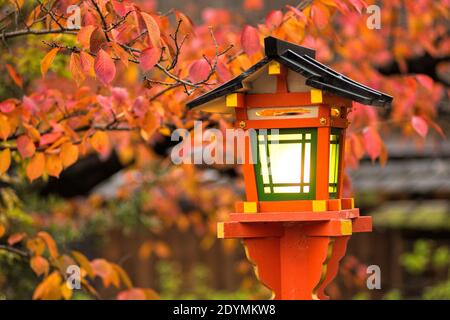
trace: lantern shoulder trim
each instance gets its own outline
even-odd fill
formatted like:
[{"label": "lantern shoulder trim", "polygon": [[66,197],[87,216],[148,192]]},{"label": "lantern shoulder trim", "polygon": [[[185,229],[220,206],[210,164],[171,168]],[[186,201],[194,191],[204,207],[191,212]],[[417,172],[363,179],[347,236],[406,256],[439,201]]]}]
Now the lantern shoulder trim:
[{"label": "lantern shoulder trim", "polygon": [[[187,107],[190,109],[203,105],[226,95],[233,93],[246,91],[245,80],[250,77],[258,76],[257,72],[271,61],[275,60],[289,69],[305,77],[307,86],[364,104],[381,107],[389,107],[393,99],[392,97],[353,80],[314,59],[315,55],[315,51],[311,49],[297,45],[271,37],[265,37],[265,57],[247,70],[238,76],[216,88],[187,103]],[[216,112],[216,109],[210,107],[209,111]]]}]

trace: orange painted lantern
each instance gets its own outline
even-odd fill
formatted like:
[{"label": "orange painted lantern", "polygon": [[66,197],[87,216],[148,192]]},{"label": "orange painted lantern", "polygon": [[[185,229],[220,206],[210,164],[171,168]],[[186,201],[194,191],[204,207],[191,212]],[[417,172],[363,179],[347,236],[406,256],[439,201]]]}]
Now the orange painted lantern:
[{"label": "orange painted lantern", "polygon": [[247,255],[254,267],[259,280],[274,292],[274,299],[328,299],[324,290],[336,275],[340,259],[344,256],[349,238],[353,232],[370,232],[372,227],[371,216],[360,216],[352,198],[343,198],[343,180],[345,131],[349,123],[347,117],[354,101],[367,105],[383,107],[391,105],[392,97],[351,80],[315,60],[315,51],[268,36],[265,40],[265,57],[245,72],[228,82],[188,103],[188,107],[203,111],[235,114],[235,127],[255,132],[254,139],[246,138],[247,154],[243,166],[246,194],[246,201],[237,203],[235,213],[230,214],[229,221],[218,223],[218,238],[243,238]]}]

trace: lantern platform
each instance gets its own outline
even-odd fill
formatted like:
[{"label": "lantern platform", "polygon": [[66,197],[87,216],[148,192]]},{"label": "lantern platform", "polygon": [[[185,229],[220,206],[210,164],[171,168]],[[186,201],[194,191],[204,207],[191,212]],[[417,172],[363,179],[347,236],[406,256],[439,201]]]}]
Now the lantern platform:
[{"label": "lantern platform", "polygon": [[347,243],[352,233],[357,232],[370,232],[372,228],[372,220],[370,216],[359,216],[359,209],[319,212],[284,212],[262,213],[235,213],[230,215],[230,221],[218,223],[218,238],[236,238],[243,239],[247,257],[254,267],[257,278],[273,292],[273,299],[329,299],[324,290],[337,274],[339,262],[345,254]]}]

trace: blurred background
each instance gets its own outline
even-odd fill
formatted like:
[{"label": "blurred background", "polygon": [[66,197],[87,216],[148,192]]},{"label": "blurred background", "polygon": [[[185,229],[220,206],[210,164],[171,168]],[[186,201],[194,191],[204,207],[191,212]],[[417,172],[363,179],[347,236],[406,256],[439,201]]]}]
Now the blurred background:
[{"label": "blurred background", "polygon": [[[234,209],[234,202],[244,198],[244,188],[239,167],[173,166],[168,157],[172,144],[167,136],[158,135],[147,148],[140,149],[139,171],[114,152],[105,160],[92,153],[62,173],[60,178],[23,185],[16,189],[21,202],[12,214],[24,225],[37,223],[48,230],[62,247],[79,250],[91,258],[100,256],[119,264],[126,270],[136,286],[154,288],[163,299],[261,299],[269,297],[269,292],[257,282],[240,242],[232,240],[217,240],[215,234],[216,221],[224,220]],[[374,230],[371,234],[356,234],[351,237],[346,257],[341,261],[340,272],[327,291],[333,299],[450,299],[450,141],[433,131],[424,139],[415,137],[410,129],[399,128],[389,111],[379,115],[378,121],[386,123],[380,131],[387,149],[388,158],[385,164],[375,163],[365,154],[357,165],[347,168],[349,190],[362,214],[373,216]],[[190,16],[195,24],[205,23],[211,16],[232,19],[237,26],[262,23],[269,11],[297,5],[298,1],[265,0],[261,1],[228,0],[162,1],[136,1],[150,11],[166,12],[172,8],[178,8]],[[445,43],[439,57],[416,51],[407,62],[414,72],[428,74],[441,88],[441,94],[435,99],[435,121],[447,136],[450,131],[450,106],[448,98],[449,68],[436,65],[449,60],[449,27],[447,19]],[[37,282],[32,271],[12,260],[0,259],[0,294],[12,298],[28,299]],[[382,285],[381,290],[370,290],[366,288],[367,265],[380,265]],[[388,59],[375,68],[381,75],[394,77],[401,73],[398,61]],[[400,20],[407,19],[410,8],[400,5],[396,8]],[[113,296],[109,288],[98,288],[101,296],[107,298]],[[345,31],[345,23],[335,23],[337,33]],[[318,58],[331,59],[327,50],[321,50]],[[364,83],[370,83],[370,76],[356,79]],[[394,100],[406,100],[405,96],[396,96],[392,89]],[[399,23],[399,27],[408,30],[411,26]],[[396,55],[396,46],[391,46],[391,54]]]}]

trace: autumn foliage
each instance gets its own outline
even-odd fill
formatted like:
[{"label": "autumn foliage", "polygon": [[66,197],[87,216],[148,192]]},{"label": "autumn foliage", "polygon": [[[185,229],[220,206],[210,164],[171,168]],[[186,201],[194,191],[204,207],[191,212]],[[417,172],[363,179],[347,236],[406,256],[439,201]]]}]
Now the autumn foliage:
[{"label": "autumn foliage", "polygon": [[[1,37],[4,47],[1,52],[3,80],[9,89],[1,92],[0,117],[0,181],[13,184],[13,179],[33,181],[55,177],[87,155],[95,153],[106,160],[114,151],[124,165],[132,165],[129,169],[140,171],[155,156],[147,150],[154,142],[168,137],[175,128],[192,128],[194,120],[200,117],[223,130],[231,126],[231,120],[214,115],[207,119],[202,115],[187,112],[185,104],[190,98],[231,79],[263,57],[262,38],[270,35],[316,49],[319,61],[329,65],[352,78],[394,96],[392,111],[381,116],[372,108],[356,104],[352,113],[346,153],[347,165],[357,167],[359,160],[365,155],[384,164],[388,157],[382,136],[395,128],[419,142],[432,132],[445,135],[436,122],[436,107],[448,92],[444,80],[440,81],[438,76],[449,67],[437,66],[434,75],[411,71],[415,57],[426,55],[437,61],[449,55],[450,43],[445,25],[449,14],[447,1],[381,1],[381,28],[372,30],[367,27],[367,3],[361,0],[326,0],[300,1],[297,6],[287,6],[268,12],[266,18],[255,25],[237,25],[229,11],[209,8],[203,11],[201,23],[195,23],[182,11],[174,9],[164,13],[148,10],[137,1],[119,0],[56,1],[3,1],[2,5],[17,13],[18,21],[5,16]],[[18,229],[16,223],[0,209],[0,249],[24,258],[41,281],[34,291],[33,299],[71,299],[72,291],[64,284],[68,265],[80,265],[82,272],[82,287],[94,297],[99,297],[92,283],[96,277],[101,279],[103,286],[118,288],[117,299],[151,299],[158,296],[150,289],[134,288],[130,278],[120,265],[101,259],[88,260],[81,252],[73,251],[61,252],[49,232],[28,233]],[[176,199],[185,189],[193,199],[200,196],[191,193],[199,186],[194,168],[177,168],[159,159],[168,170],[174,182],[180,177],[188,181],[170,194]],[[39,57],[38,72],[31,73],[17,53],[24,46],[32,47]],[[261,1],[242,1],[245,10],[262,10],[265,3]],[[70,24],[74,11],[67,8],[76,4],[81,18],[80,26]],[[177,211],[167,207],[153,205],[152,209],[164,214]],[[171,220],[178,224],[195,223],[175,214]],[[207,225],[208,234],[210,240],[214,228]],[[156,189],[150,189],[155,197],[161,196]],[[390,65],[393,72],[384,71]]]}]

